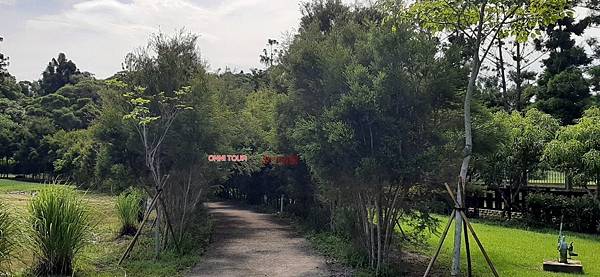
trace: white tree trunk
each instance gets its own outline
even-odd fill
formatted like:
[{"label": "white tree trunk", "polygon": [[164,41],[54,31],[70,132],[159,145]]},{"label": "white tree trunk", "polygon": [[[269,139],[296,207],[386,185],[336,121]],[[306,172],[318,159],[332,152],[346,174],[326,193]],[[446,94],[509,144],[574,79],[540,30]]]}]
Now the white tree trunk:
[{"label": "white tree trunk", "polygon": [[[479,47],[476,47],[473,62],[473,68],[472,68],[466,93],[464,103],[464,116],[465,138],[465,145],[463,155],[463,160],[460,172],[460,178],[457,189],[457,201],[462,207],[463,200],[462,196],[464,187],[466,183],[467,174],[472,152],[472,135],[471,112],[471,100],[473,92],[475,88],[475,83],[480,69],[481,63],[479,56]],[[455,225],[454,252],[451,272],[451,276],[460,276],[461,247],[463,220],[460,213],[456,212],[455,217],[456,220]]]}]

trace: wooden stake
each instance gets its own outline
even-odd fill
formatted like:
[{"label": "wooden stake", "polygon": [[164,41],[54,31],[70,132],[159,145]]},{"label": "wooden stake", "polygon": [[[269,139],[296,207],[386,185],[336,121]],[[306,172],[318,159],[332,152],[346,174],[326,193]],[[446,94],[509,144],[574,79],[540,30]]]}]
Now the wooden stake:
[{"label": "wooden stake", "polygon": [[146,213],[135,235],[120,259],[117,265],[121,265],[124,260],[128,255],[132,249],[139,237],[145,224],[148,219],[150,214],[154,207],[158,198],[162,192],[162,190],[159,190],[152,200],[150,205],[146,212]]},{"label": "wooden stake", "polygon": [[460,207],[459,204],[454,196],[454,195],[447,184],[445,184],[446,188],[456,207],[458,207],[461,209],[458,210],[462,216],[473,237],[485,258],[488,265],[492,271],[494,275],[494,276],[498,277],[499,276],[492,262],[476,234],[474,230],[469,221]]},{"label": "wooden stake", "polygon": [[[499,275],[496,270],[492,262],[475,232],[469,221],[465,217],[465,222],[471,233],[474,239],[478,245],[488,264],[494,275],[494,276],[498,277]],[[460,211],[463,216],[464,218],[464,212]]]},{"label": "wooden stake", "polygon": [[159,199],[159,201],[163,210],[164,214],[167,224],[167,226],[172,236],[173,241],[174,241],[177,252],[180,252],[179,242],[178,241],[175,237],[175,235],[171,222],[166,206],[164,203],[164,198],[161,196]]},{"label": "wooden stake", "polygon": [[468,277],[472,277],[472,265],[470,249],[468,232],[467,229],[466,221],[463,221],[463,225],[465,232],[464,231],[465,243],[466,253],[467,257],[467,261]]},{"label": "wooden stake", "polygon": [[440,241],[435,254],[430,261],[429,265],[428,266],[424,275],[424,277],[426,277],[429,275],[430,271],[438,256],[442,247],[448,231],[454,219],[456,211],[454,209],[451,214],[448,222],[440,239]]}]

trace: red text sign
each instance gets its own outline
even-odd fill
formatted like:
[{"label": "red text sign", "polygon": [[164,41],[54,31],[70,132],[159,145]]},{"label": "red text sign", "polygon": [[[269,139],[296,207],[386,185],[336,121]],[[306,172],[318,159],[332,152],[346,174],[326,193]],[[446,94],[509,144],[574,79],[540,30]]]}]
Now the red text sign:
[{"label": "red text sign", "polygon": [[299,157],[296,153],[292,155],[282,156],[272,156],[264,155],[262,161],[263,165],[267,165],[271,164],[289,166],[295,166],[299,164]]}]

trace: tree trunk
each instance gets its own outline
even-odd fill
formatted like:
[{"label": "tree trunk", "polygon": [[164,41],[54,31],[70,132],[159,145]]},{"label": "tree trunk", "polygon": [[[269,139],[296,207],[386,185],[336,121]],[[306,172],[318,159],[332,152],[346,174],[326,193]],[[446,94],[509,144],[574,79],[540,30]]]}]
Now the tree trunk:
[{"label": "tree trunk", "polygon": [[160,219],[160,212],[159,205],[156,205],[156,224],[154,232],[155,240],[155,259],[159,260],[158,259],[160,255],[160,250],[161,246],[160,239],[160,228],[161,224]]},{"label": "tree trunk", "polygon": [[521,44],[518,42],[516,42],[516,52],[517,52],[515,57],[516,65],[516,77],[515,81],[516,89],[516,100],[515,98],[516,106],[516,110],[520,112],[522,111],[522,85],[523,79],[521,75],[522,73],[522,67],[521,63],[522,59],[521,48]]},{"label": "tree trunk", "polygon": [[505,70],[502,50],[503,44],[502,40],[499,38],[497,38],[498,44],[498,60],[497,65],[501,79],[501,86],[502,100],[504,108],[506,112],[510,112],[510,108],[508,98],[507,90],[507,86]]},{"label": "tree trunk", "polygon": [[600,175],[599,173],[596,177],[596,200],[600,199]]},{"label": "tree trunk", "polygon": [[[463,160],[460,171],[460,181],[458,182],[457,195],[457,202],[462,205],[463,198],[462,196],[464,187],[466,183],[467,174],[472,152],[472,135],[471,112],[471,100],[473,92],[475,88],[475,83],[477,79],[481,64],[479,53],[479,47],[481,42],[478,38],[474,52],[471,72],[464,101],[464,117],[465,139],[465,145],[463,153]],[[454,248],[454,252],[452,264],[451,275],[456,276],[460,275],[461,242],[462,238],[461,234],[463,225],[461,213],[456,213]]]},{"label": "tree trunk", "polygon": [[381,201],[381,189],[377,194],[376,204],[377,216],[377,239],[376,237],[377,243],[377,252],[376,257],[377,255],[376,270],[377,274],[379,274],[381,267],[382,245],[382,221],[383,221]]}]

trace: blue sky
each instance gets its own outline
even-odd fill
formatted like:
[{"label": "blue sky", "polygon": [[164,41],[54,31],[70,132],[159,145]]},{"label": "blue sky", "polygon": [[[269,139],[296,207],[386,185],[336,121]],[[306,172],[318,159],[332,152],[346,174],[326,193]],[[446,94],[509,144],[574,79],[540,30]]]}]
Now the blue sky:
[{"label": "blue sky", "polygon": [[0,36],[4,37],[4,42],[0,43],[0,50],[10,57],[9,72],[20,80],[38,79],[49,60],[60,52],[66,53],[67,57],[73,60],[81,70],[92,72],[99,78],[105,78],[120,70],[123,59],[127,53],[138,47],[145,45],[150,34],[161,30],[167,33],[173,32],[183,27],[200,35],[199,45],[203,58],[207,60],[212,70],[219,68],[246,69],[260,66],[258,57],[268,38],[283,39],[284,33],[294,32],[300,17],[299,0],[0,0]]}]

